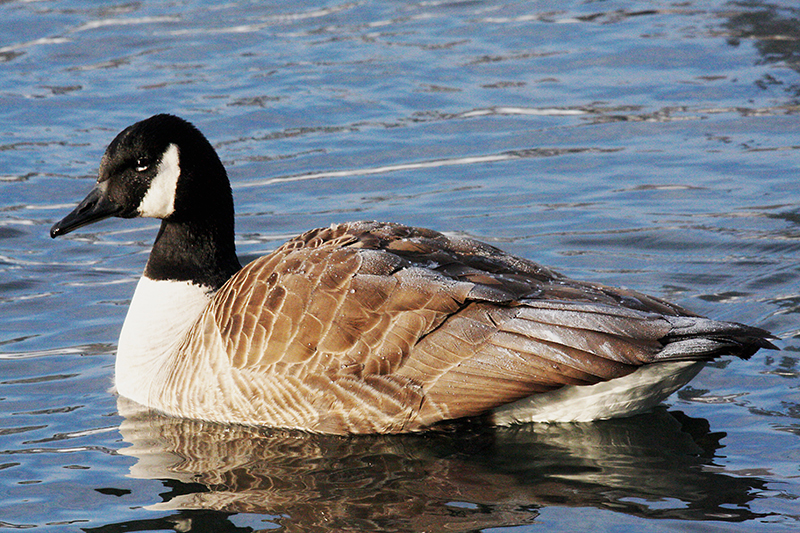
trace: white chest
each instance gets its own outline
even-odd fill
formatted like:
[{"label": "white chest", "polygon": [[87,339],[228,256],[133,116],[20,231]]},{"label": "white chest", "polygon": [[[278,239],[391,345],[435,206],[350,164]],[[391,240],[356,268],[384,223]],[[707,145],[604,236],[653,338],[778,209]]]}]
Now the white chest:
[{"label": "white chest", "polygon": [[143,276],[138,283],[120,335],[115,371],[116,388],[119,394],[146,405],[150,394],[150,385],[164,368],[169,357],[173,356],[186,334],[208,304],[211,296],[206,288],[187,282],[152,280]]}]

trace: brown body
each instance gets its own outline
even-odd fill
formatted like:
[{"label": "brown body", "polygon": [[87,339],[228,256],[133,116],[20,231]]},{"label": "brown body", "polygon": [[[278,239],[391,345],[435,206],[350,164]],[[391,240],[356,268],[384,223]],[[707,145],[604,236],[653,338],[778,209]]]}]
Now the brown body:
[{"label": "brown body", "polygon": [[[640,293],[573,281],[542,267],[470,239],[451,239],[432,231],[398,225],[360,222],[309,231],[246,266],[220,289],[182,344],[172,374],[162,390],[182,390],[183,402],[174,397],[160,404],[185,404],[176,414],[195,417],[221,403],[240,406],[224,413],[225,420],[334,433],[395,432],[419,430],[443,420],[480,415],[500,405],[566,385],[586,385],[627,375],[641,366],[658,360],[667,339],[681,324],[666,317],[695,316],[681,308]],[[198,379],[199,390],[189,384],[198,373],[220,377],[218,388]]]}]

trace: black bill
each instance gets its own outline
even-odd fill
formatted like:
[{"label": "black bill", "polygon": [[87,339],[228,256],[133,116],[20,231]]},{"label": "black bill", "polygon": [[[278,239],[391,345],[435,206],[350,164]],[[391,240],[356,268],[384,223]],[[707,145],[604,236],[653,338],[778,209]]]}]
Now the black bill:
[{"label": "black bill", "polygon": [[122,211],[122,207],[107,199],[104,191],[99,185],[94,188],[78,206],[70,213],[52,227],[49,235],[53,238],[66,234],[74,230],[97,221],[116,215]]}]

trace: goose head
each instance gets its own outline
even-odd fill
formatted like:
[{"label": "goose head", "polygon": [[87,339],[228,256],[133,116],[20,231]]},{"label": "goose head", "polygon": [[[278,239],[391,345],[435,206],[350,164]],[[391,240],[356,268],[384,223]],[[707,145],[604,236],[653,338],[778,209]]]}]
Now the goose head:
[{"label": "goose head", "polygon": [[144,274],[153,279],[191,281],[216,289],[241,266],[235,254],[234,235],[234,207],[229,181],[224,167],[213,147],[198,129],[183,119],[167,114],[159,114],[134,124],[120,132],[109,145],[102,157],[95,186],[76,208],[50,229],[53,238],[113,216],[124,218],[147,217],[162,219],[162,224]]},{"label": "goose head", "polygon": [[181,221],[222,211],[230,202],[229,211],[233,211],[229,184],[225,170],[214,149],[200,131],[183,119],[167,114],[160,114],[134,124],[120,132],[109,145],[102,157],[96,185],[86,197],[73,211],[52,227],[50,234],[55,237],[69,233],[83,226],[114,216],[124,218],[149,217],[172,221]]}]

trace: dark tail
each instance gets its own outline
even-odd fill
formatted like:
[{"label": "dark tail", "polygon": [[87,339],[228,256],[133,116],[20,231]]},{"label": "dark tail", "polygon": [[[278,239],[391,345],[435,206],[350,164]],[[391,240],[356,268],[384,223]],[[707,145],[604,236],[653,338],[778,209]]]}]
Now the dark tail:
[{"label": "dark tail", "polygon": [[664,316],[672,324],[672,330],[660,340],[666,346],[658,355],[658,359],[681,360],[694,360],[711,359],[724,355],[733,355],[745,359],[749,358],[760,349],[779,350],[770,340],[777,338],[766,330],[737,323],[716,321],[700,317]]}]

